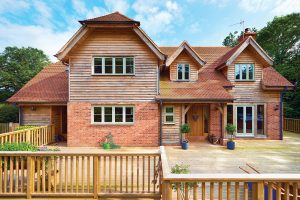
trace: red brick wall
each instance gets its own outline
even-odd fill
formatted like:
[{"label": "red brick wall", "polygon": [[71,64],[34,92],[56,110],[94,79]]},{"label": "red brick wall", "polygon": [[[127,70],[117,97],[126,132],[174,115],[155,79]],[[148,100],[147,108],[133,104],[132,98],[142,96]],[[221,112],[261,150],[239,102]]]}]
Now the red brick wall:
[{"label": "red brick wall", "polygon": [[[135,106],[135,121],[134,125],[95,125],[91,124],[91,108],[93,104],[84,102],[69,102],[68,105],[68,146],[87,146],[85,147],[91,146],[95,147],[98,146],[97,142],[101,139],[103,139],[110,131],[114,138],[114,142],[119,145],[124,146],[159,146],[159,115],[158,104],[154,102],[145,102],[129,103]],[[110,105],[115,105],[115,103],[110,103]],[[99,104],[100,106],[105,104]]]},{"label": "red brick wall", "polygon": [[210,134],[214,134],[216,136],[221,137],[221,122],[220,117],[221,119],[220,112],[217,107],[217,104],[210,104],[210,110],[209,127],[209,132]]},{"label": "red brick wall", "polygon": [[[267,116],[266,114],[267,120],[267,137],[270,139],[280,139],[280,104],[279,102],[273,103],[273,102],[267,104]],[[275,108],[278,108],[276,111]]]}]

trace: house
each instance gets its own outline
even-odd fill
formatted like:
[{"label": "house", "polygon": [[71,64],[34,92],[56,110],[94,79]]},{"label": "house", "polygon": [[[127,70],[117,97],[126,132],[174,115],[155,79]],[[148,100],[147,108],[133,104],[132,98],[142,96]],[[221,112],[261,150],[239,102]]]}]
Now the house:
[{"label": "house", "polygon": [[187,137],[191,142],[200,141],[206,138],[208,134],[212,134],[224,140],[228,137],[225,130],[226,123],[231,123],[237,126],[236,138],[282,139],[282,92],[293,88],[292,84],[272,68],[273,61],[255,40],[255,33],[246,31],[240,39],[240,43],[233,48],[221,46],[217,47],[191,46],[187,41],[183,41],[178,47],[158,47],[140,27],[141,23],[116,12],[105,16],[79,21],[83,25],[59,51],[56,56],[60,61],[46,67],[7,101],[17,104],[20,108],[20,123],[34,125],[55,124],[57,134],[64,136],[67,140],[68,146],[97,146],[97,142],[110,132],[113,136],[116,143],[125,146],[157,146],[161,144],[178,144],[180,139],[180,125],[184,123],[190,124],[191,132]]}]

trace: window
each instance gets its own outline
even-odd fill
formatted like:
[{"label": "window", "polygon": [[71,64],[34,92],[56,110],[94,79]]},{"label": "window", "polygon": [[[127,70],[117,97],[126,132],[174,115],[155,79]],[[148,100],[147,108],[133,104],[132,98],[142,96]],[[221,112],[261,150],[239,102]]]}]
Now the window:
[{"label": "window", "polygon": [[166,124],[172,124],[176,123],[174,121],[174,106],[165,106],[164,115],[165,121],[164,119],[165,123]]},{"label": "window", "polygon": [[235,80],[242,81],[249,81],[254,80],[254,64],[235,64]]},{"label": "window", "polygon": [[233,105],[227,105],[227,124],[233,124]]},{"label": "window", "polygon": [[177,80],[189,80],[190,72],[190,68],[189,64],[178,64],[177,67]]},{"label": "window", "polygon": [[264,135],[264,105],[257,105],[257,134],[260,135]]},{"label": "window", "polygon": [[92,123],[107,124],[132,124],[134,121],[134,107],[132,106],[94,106],[93,108],[93,112]]},{"label": "window", "polygon": [[93,57],[93,74],[99,75],[97,74],[104,75],[133,75],[134,73],[134,68],[135,66],[133,57]]}]

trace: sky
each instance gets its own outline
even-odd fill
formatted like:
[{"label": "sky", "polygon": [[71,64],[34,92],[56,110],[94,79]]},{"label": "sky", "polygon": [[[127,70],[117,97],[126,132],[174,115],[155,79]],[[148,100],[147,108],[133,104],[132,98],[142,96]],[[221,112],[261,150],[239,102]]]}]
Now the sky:
[{"label": "sky", "polygon": [[276,16],[280,16],[296,12],[300,12],[300,0],[75,0],[74,0],[0,0],[0,53],[4,50],[6,46],[28,47],[29,46],[41,49],[47,54],[53,62],[57,59],[53,56],[57,52],[80,27],[78,21],[103,15],[116,11],[118,11],[132,18],[141,22],[141,26],[157,45],[162,46],[178,46],[184,40],[188,41],[192,46],[217,46],[222,45],[223,39],[227,36],[229,32],[242,31],[243,27],[239,22],[244,21],[244,28],[249,27],[263,28],[270,21]]}]

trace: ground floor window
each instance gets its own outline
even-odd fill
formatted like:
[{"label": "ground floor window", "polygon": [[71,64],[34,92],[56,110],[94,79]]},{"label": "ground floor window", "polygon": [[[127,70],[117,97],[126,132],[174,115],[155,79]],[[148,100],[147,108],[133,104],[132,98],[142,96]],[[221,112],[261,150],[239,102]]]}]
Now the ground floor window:
[{"label": "ground floor window", "polygon": [[262,135],[264,135],[264,128],[265,116],[264,105],[257,105],[257,134]]},{"label": "ground floor window", "polygon": [[174,106],[165,106],[164,109],[164,123],[167,124],[172,124],[176,123],[174,121]]},{"label": "ground floor window", "polygon": [[93,123],[112,124],[129,124],[134,122],[134,107],[132,106],[93,106],[92,113],[92,121]]}]

